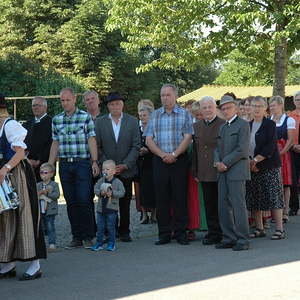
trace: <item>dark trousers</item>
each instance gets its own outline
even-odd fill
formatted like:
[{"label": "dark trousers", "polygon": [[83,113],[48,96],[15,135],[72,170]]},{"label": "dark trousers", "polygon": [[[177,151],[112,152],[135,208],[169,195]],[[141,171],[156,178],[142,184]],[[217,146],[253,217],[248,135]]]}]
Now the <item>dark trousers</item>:
[{"label": "dark trousers", "polygon": [[[188,223],[187,204],[187,186],[188,164],[188,160],[187,155],[180,155],[174,164],[165,164],[160,157],[156,156],[153,157],[153,171],[156,200],[157,215],[159,235],[159,239],[169,239],[173,230],[175,238],[178,239],[185,237],[185,231]],[[171,215],[171,209],[173,209],[173,219]]]},{"label": "dark trousers", "polygon": [[295,174],[295,178],[292,186],[291,187],[291,193],[289,206],[291,210],[296,212],[297,211],[299,210],[299,206],[298,189],[298,184],[300,176],[300,153],[297,153],[293,151],[291,151],[292,161],[294,168]]},{"label": "dark trousers", "polygon": [[122,182],[124,186],[125,190],[125,194],[124,197],[119,199],[119,216],[120,214],[118,231],[120,236],[129,234],[130,232],[129,226],[130,224],[130,205],[132,197],[132,186],[133,178],[126,178],[118,177]]},{"label": "dark trousers", "polygon": [[208,228],[208,232],[206,236],[207,239],[221,240],[222,238],[222,233],[221,228],[219,223],[218,210],[218,183],[216,182],[201,182],[203,189],[203,194],[205,206],[207,224]]},{"label": "dark trousers", "polygon": [[94,213],[91,202],[92,178],[92,170],[89,160],[83,160],[76,162],[60,162],[59,169],[59,173],[64,195],[67,205],[67,210],[72,232],[73,238],[80,240],[85,240],[92,239],[95,235]]}]

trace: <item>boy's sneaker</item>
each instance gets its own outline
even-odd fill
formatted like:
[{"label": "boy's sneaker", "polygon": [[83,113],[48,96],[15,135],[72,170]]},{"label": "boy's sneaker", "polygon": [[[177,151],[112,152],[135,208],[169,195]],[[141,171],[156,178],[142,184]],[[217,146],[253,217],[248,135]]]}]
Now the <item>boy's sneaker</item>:
[{"label": "boy's sneaker", "polygon": [[92,245],[91,250],[94,251],[99,251],[104,249],[103,246],[103,244],[98,242],[93,246]]},{"label": "boy's sneaker", "polygon": [[116,249],[115,244],[112,243],[108,243],[107,247],[106,248],[107,251],[115,251]]}]

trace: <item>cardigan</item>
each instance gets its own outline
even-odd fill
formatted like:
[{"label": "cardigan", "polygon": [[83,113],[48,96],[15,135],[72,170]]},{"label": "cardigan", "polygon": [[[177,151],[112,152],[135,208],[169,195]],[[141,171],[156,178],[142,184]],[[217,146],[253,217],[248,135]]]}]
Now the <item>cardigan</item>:
[{"label": "cardigan", "polygon": [[[260,155],[266,158],[264,160],[256,164],[256,165],[259,170],[277,168],[281,166],[280,156],[277,145],[277,141],[276,126],[275,122],[271,120],[264,117],[261,125],[257,131],[255,135],[255,141],[256,145],[254,151],[254,156]],[[253,122],[252,120],[249,124],[251,130]]]}]

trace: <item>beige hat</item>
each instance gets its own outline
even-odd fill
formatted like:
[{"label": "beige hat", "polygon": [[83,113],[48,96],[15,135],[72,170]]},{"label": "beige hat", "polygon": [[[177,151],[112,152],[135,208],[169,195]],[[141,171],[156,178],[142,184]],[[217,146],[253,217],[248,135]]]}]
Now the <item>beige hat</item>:
[{"label": "beige hat", "polygon": [[228,95],[223,95],[225,96],[222,96],[220,101],[219,106],[220,107],[225,104],[228,103],[232,103],[237,104],[237,103],[234,98]]}]

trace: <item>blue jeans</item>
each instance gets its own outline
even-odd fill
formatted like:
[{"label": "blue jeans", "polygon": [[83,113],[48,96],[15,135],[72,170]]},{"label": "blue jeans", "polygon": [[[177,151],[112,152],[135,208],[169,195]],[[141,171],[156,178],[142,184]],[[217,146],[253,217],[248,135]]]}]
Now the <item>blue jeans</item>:
[{"label": "blue jeans", "polygon": [[101,244],[103,243],[104,232],[105,230],[105,226],[107,227],[108,235],[108,242],[112,244],[115,244],[116,234],[116,226],[117,214],[117,210],[116,212],[112,212],[105,214],[97,212],[97,229],[98,227],[97,234],[97,242]]},{"label": "blue jeans", "polygon": [[72,233],[74,239],[81,240],[87,240],[91,239],[95,236],[94,213],[90,197],[92,190],[92,172],[90,160],[83,160],[76,162],[60,162],[59,167],[59,173],[64,195],[67,205],[67,211]]},{"label": "blue jeans", "polygon": [[48,243],[51,244],[56,244],[56,238],[55,221],[55,215],[48,215],[42,214],[43,228],[46,233],[47,231],[48,239]]}]

